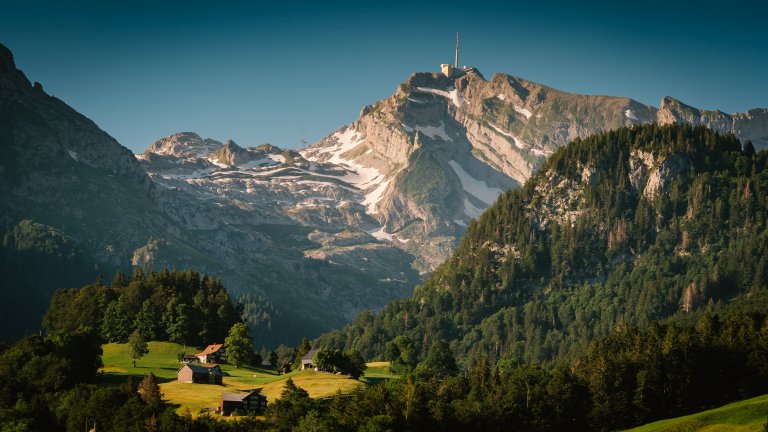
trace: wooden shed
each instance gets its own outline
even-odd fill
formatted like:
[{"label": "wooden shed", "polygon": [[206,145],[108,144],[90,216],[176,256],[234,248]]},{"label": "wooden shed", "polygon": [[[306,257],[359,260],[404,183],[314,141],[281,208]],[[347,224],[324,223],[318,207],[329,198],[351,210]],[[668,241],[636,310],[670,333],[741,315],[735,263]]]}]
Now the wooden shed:
[{"label": "wooden shed", "polygon": [[219,366],[215,364],[185,364],[177,371],[177,378],[179,382],[193,383],[222,384],[223,380],[223,373]]},{"label": "wooden shed", "polygon": [[226,393],[222,394],[219,406],[218,412],[225,416],[232,415],[237,410],[247,413],[263,414],[266,409],[267,403],[267,396],[255,390],[248,393]]}]

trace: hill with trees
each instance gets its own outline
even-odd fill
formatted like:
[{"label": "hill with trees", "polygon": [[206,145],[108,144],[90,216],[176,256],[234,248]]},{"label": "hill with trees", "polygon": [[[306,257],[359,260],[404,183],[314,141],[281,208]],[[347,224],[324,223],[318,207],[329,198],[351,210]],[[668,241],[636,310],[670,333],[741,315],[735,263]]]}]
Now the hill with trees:
[{"label": "hill with trees", "polygon": [[234,324],[241,321],[241,307],[232,302],[221,281],[191,270],[184,271],[166,270],[146,273],[139,268],[133,274],[129,280],[119,271],[109,287],[101,281],[76,289],[62,289],[55,292],[48,310],[43,319],[43,326],[52,334],[73,332],[81,328],[95,329],[105,342],[126,342],[135,330],[145,341],[166,341],[195,346],[203,346],[213,342],[223,342]]},{"label": "hill with trees", "polygon": [[[574,360],[586,354],[590,341],[607,336],[618,324],[645,329],[654,321],[690,313],[709,305],[757,294],[765,289],[768,278],[767,228],[768,204],[768,152],[756,153],[750,142],[743,145],[732,135],[722,135],[703,127],[649,124],[606,132],[575,141],[554,153],[522,188],[506,192],[481,217],[471,223],[457,250],[410,298],[391,302],[379,313],[363,313],[342,330],[323,335],[312,345],[358,350],[367,358],[382,358],[408,364],[423,359],[435,339],[448,340],[460,364],[472,364],[479,358],[543,364]],[[399,358],[404,351],[410,359]]]}]

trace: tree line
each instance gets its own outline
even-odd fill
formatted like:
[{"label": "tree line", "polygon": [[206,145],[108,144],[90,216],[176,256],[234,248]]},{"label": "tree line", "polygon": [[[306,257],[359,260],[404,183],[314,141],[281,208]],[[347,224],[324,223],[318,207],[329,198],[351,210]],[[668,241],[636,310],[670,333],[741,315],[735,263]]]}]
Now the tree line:
[{"label": "tree line", "polygon": [[178,414],[173,406],[165,405],[153,375],[115,385],[101,385],[97,372],[101,364],[100,336],[84,327],[72,333],[27,337],[10,346],[0,346],[0,423],[5,431],[79,430],[95,421],[99,430],[110,431],[341,431],[459,431],[467,429],[489,431],[530,431],[615,430],[688,413],[768,392],[768,320],[765,312],[715,311],[711,308],[699,314],[694,321],[654,323],[645,330],[620,325],[607,337],[593,340],[586,355],[571,363],[548,367],[519,362],[511,358],[492,359],[480,357],[464,368],[458,367],[448,343],[439,339],[432,342],[425,359],[412,367],[404,366],[402,378],[362,387],[351,394],[315,400],[289,379],[279,399],[270,403],[263,418],[243,417],[234,421],[222,421],[215,416]]},{"label": "tree line", "polygon": [[138,267],[129,279],[121,272],[116,273],[110,286],[106,286],[101,280],[78,289],[60,289],[53,295],[49,308],[43,319],[43,325],[49,333],[63,333],[72,332],[82,327],[94,329],[107,342],[125,343],[135,330],[145,340],[166,341],[195,346],[206,345],[215,342],[223,342],[233,324],[241,321],[241,310],[230,298],[220,280],[192,271],[165,270],[146,273]]}]

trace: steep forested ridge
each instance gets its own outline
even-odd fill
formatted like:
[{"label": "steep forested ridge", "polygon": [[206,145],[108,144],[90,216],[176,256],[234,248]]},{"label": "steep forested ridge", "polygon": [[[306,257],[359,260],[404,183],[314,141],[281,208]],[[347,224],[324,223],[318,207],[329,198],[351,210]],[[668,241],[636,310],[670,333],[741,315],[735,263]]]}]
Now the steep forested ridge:
[{"label": "steep forested ridge", "polygon": [[460,362],[484,356],[539,363],[574,359],[584,354],[590,340],[607,335],[618,322],[642,328],[654,321],[764,289],[767,280],[766,217],[768,210],[768,152],[756,153],[750,143],[743,145],[732,135],[720,135],[703,127],[653,124],[602,133],[563,147],[545,162],[538,173],[521,188],[507,192],[477,220],[472,222],[456,252],[408,299],[391,302],[380,314],[364,313],[343,330],[322,336],[316,344],[359,350],[368,358],[383,357],[388,343],[398,336],[406,336],[422,359],[433,339],[448,339]]}]

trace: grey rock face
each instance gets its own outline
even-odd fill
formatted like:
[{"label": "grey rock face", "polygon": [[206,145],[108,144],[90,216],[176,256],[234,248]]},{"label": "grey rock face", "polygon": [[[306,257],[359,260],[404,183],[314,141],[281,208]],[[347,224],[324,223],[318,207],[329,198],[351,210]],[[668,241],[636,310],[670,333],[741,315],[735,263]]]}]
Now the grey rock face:
[{"label": "grey rock face", "polygon": [[[26,219],[55,229],[56,235],[68,238],[87,265],[66,287],[91,283],[101,272],[107,279],[117,269],[129,270],[130,265],[157,269],[189,267],[221,278],[234,297],[244,297],[258,343],[268,346],[282,342],[296,343],[302,336],[310,336],[341,326],[362,310],[379,308],[389,300],[409,294],[419,275],[407,265],[414,257],[364,232],[378,224],[367,215],[343,179],[351,174],[337,167],[307,162],[297,152],[281,150],[268,145],[244,149],[231,142],[224,144],[185,132],[155,142],[145,154],[136,157],[97,126],[59,100],[44,93],[40,86],[32,86],[14,65],[9,52],[0,46],[0,223],[6,233]],[[49,295],[58,287],[55,273],[46,279],[54,285],[42,287],[32,319],[38,326]],[[309,238],[313,230],[335,235],[341,229],[354,230],[348,241],[334,245]],[[2,294],[23,304],[31,302],[12,286],[3,286]],[[283,177],[302,175],[307,178],[288,184]],[[38,274],[47,272],[44,262],[35,269]],[[340,198],[348,196],[348,205],[337,205]],[[334,258],[340,249],[344,251],[344,260]],[[324,207],[325,211],[312,211],[313,206]],[[22,255],[3,258],[23,260]]]},{"label": "grey rock face", "polygon": [[[364,204],[369,215],[381,224],[380,236],[397,239],[392,243],[418,256],[415,266],[426,273],[447,258],[468,223],[490,205],[500,192],[523,183],[537,170],[543,159],[572,140],[606,130],[650,122],[702,124],[722,132],[733,132],[743,140],[751,140],[758,149],[768,147],[768,109],[753,109],[744,114],[727,115],[718,111],[704,111],[693,108],[671,98],[664,98],[659,109],[628,98],[571,94],[513,76],[497,74],[489,81],[478,73],[470,72],[454,80],[437,73],[416,73],[398,87],[393,96],[363,108],[359,119],[300,152],[307,160],[345,166],[360,170],[375,169],[381,177],[365,185]],[[646,192],[652,194],[661,186],[655,180],[666,168],[652,171]]]}]

